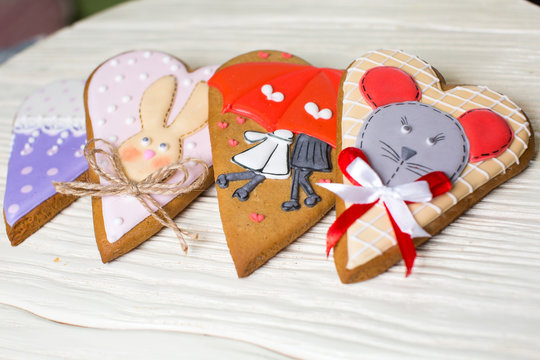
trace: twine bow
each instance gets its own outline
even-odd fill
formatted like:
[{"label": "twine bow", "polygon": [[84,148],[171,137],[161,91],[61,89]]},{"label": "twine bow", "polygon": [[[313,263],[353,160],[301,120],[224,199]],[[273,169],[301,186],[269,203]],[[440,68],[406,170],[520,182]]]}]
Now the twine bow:
[{"label": "twine bow", "polygon": [[[186,254],[188,247],[185,237],[197,240],[197,234],[180,229],[177,225],[161,206],[151,195],[172,195],[176,196],[190,192],[200,187],[204,182],[209,172],[208,166],[203,160],[194,158],[183,159],[158,169],[141,181],[132,181],[125,172],[117,149],[114,145],[102,139],[90,139],[84,149],[85,157],[90,167],[101,179],[105,180],[106,184],[83,182],[52,182],[58,193],[77,196],[93,196],[98,197],[120,195],[135,197],[141,204],[160,224],[173,230],[179,240],[183,250]],[[187,186],[183,186],[187,180],[189,173],[186,166],[197,163],[203,167],[203,173],[193,182]],[[165,182],[178,171],[183,175],[180,180],[170,183]],[[95,147],[98,142],[102,143],[106,149]],[[112,171],[106,168],[107,163],[112,166]],[[98,161],[97,156],[98,154],[105,159]],[[156,208],[155,212],[151,207]]]}]

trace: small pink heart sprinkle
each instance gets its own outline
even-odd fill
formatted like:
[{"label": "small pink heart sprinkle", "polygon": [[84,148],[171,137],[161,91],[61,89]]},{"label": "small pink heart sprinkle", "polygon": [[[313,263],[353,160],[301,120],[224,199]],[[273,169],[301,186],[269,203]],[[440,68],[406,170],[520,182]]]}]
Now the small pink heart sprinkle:
[{"label": "small pink heart sprinkle", "polygon": [[223,129],[227,128],[228,127],[228,123],[226,122],[219,121],[218,124],[219,127]]},{"label": "small pink heart sprinkle", "polygon": [[252,221],[259,223],[264,220],[265,216],[261,214],[258,214],[254,212],[250,214],[250,217]]},{"label": "small pink heart sprinkle", "polygon": [[238,141],[234,139],[230,139],[228,140],[229,146],[233,147],[237,145],[238,145]]},{"label": "small pink heart sprinkle", "polygon": [[258,54],[259,57],[263,59],[269,58],[268,57],[269,55],[270,54],[265,52],[259,51]]},{"label": "small pink heart sprinkle", "polygon": [[237,123],[240,124],[244,124],[246,120],[245,118],[238,116],[236,118]]},{"label": "small pink heart sprinkle", "polygon": [[283,58],[287,58],[288,59],[292,57],[292,54],[284,52],[281,53],[281,54]]},{"label": "small pink heart sprinkle", "polygon": [[316,182],[321,183],[331,183],[331,180],[329,179],[320,179]]}]

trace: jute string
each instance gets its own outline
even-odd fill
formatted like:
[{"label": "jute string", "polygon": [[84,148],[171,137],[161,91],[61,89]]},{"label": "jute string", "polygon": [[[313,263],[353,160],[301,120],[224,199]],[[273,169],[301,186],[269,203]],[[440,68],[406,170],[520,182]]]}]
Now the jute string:
[{"label": "jute string", "polygon": [[[101,197],[119,195],[135,197],[141,204],[160,224],[173,230],[179,240],[184,253],[189,249],[185,238],[197,239],[197,234],[180,229],[174,221],[151,195],[172,195],[176,196],[188,193],[197,189],[203,184],[209,173],[208,165],[203,160],[194,158],[183,159],[168,165],[157,170],[141,181],[134,181],[129,179],[123,168],[117,148],[110,143],[102,139],[90,139],[84,149],[84,154],[90,168],[102,179],[107,180],[105,184],[85,182],[53,182],[57,192],[80,197],[85,196]],[[203,172],[196,180],[187,186],[183,186],[187,180],[189,173],[185,165],[189,164],[198,164],[202,166]],[[183,175],[179,181],[169,183],[165,181],[178,171]],[[104,144],[104,148],[97,148],[98,143]],[[112,166],[112,171],[106,168],[107,163]],[[97,155],[101,155],[103,160],[98,161]],[[152,211],[151,205],[155,207],[157,211]]]}]

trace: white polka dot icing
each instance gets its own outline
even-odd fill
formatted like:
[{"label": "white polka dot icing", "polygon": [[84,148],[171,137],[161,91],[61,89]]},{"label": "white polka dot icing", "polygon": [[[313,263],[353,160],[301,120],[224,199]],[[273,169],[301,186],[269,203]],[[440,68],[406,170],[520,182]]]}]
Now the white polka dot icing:
[{"label": "white polka dot icing", "polygon": [[[184,65],[177,59],[171,55],[159,52],[134,51],[119,55],[105,62],[101,67],[97,69],[88,85],[88,106],[93,127],[94,137],[108,139],[112,136],[116,136],[115,145],[119,145],[128,138],[139,132],[141,128],[139,116],[139,108],[142,95],[145,89],[158,79],[167,75],[175,75],[178,80],[178,86],[182,88],[176,95],[168,121],[172,121],[186,102],[195,86],[200,81],[207,81],[218,66],[204,67],[198,69],[192,73],[188,73]],[[149,215],[138,201],[133,201],[127,197],[115,196],[102,199],[102,206],[105,231],[110,242],[114,242]],[[183,148],[184,156],[190,156],[202,158],[211,165],[211,159],[208,130],[204,129],[186,139]],[[161,204],[165,204],[173,197],[169,196],[155,196]],[[120,225],[115,225],[113,219],[122,217],[125,221]],[[108,90],[104,93],[100,93],[98,88],[102,85],[108,86]],[[118,73],[125,76],[121,82],[116,82],[115,77]],[[107,108],[112,104],[117,105],[115,111],[108,113]],[[115,59],[119,62],[117,67],[106,66]],[[106,118],[107,122],[100,126],[97,121],[101,118]],[[199,169],[195,165],[192,176],[196,176]],[[192,143],[198,146],[186,145]]]},{"label": "white polka dot icing", "polygon": [[51,168],[49,169],[48,169],[46,174],[49,176],[53,176],[57,174],[58,173],[58,169],[56,168]]},{"label": "white polka dot icing", "polygon": [[[83,96],[85,82],[78,80],[65,80],[50,84],[28,96],[20,106],[14,124],[14,134],[8,168],[4,201],[5,216],[8,225],[12,226],[26,214],[56,193],[50,180],[67,181],[73,181],[87,169],[87,164],[84,158],[76,158],[72,156],[73,148],[79,148],[85,141],[85,126]],[[48,174],[50,168],[56,169],[52,179]]]},{"label": "white polka dot icing", "polygon": [[17,204],[13,204],[8,207],[8,214],[14,214],[18,212],[20,208],[21,207]]}]

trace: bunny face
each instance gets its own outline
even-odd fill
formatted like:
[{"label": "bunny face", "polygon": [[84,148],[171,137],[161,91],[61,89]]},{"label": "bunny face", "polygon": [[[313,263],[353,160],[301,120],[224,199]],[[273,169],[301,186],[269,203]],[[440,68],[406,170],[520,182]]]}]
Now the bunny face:
[{"label": "bunny face", "polygon": [[180,159],[181,153],[181,144],[179,136],[170,132],[165,129],[149,132],[143,131],[128,139],[120,145],[119,151],[126,174],[132,179],[140,181],[155,171]]},{"label": "bunny face", "polygon": [[362,149],[385,184],[394,185],[409,183],[426,174],[433,171],[443,171],[451,181],[455,180],[465,167],[469,157],[469,145],[462,126],[457,119],[429,105],[414,101],[384,105],[378,108],[369,115],[357,137],[356,146]]},{"label": "bunny face", "polygon": [[118,149],[124,170],[129,178],[136,181],[140,181],[161,168],[182,159],[182,142],[184,138],[199,130],[206,125],[208,116],[208,86],[204,81],[197,84],[186,104],[171,124],[167,125],[169,114],[177,89],[176,77],[169,75],[156,80],[144,93],[140,105],[140,115],[142,128],[140,132],[121,143]]},{"label": "bunny face", "polygon": [[457,119],[435,107],[421,102],[422,94],[413,77],[399,68],[379,65],[365,72],[359,83],[360,91],[364,99],[373,109],[364,122],[356,139],[355,146],[363,150],[371,165],[379,175],[384,184],[394,186],[414,181],[430,172],[443,171],[452,182],[456,181],[468,163],[485,160],[499,155],[508,147],[513,138],[513,133],[507,122],[496,113],[488,109],[472,109],[464,113]]}]

